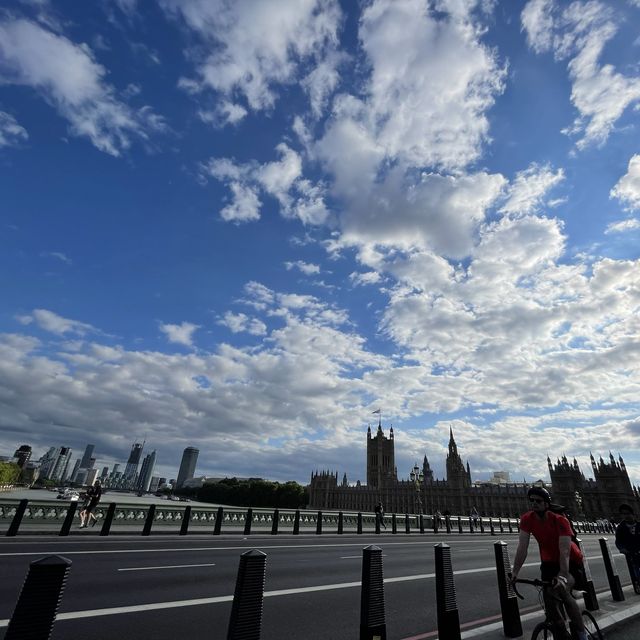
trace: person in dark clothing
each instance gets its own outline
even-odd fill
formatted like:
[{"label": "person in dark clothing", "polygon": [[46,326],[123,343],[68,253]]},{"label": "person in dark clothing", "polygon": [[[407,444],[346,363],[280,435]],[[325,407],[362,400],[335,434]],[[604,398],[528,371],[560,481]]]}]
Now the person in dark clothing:
[{"label": "person in dark clothing", "polygon": [[88,526],[88,522],[92,519],[92,526],[95,526],[97,519],[93,512],[100,500],[102,493],[100,480],[96,480],[93,485],[87,490],[83,507],[80,513],[80,517],[81,521],[80,528],[85,528]]},{"label": "person in dark clothing", "polygon": [[382,527],[386,530],[386,525],[384,521],[384,508],[381,500],[375,507],[374,512],[375,510],[376,522]]},{"label": "person in dark clothing", "polygon": [[633,508],[627,504],[623,504],[619,506],[619,511],[622,518],[621,522],[617,525],[615,535],[615,543],[618,550],[626,556],[629,566],[633,571],[633,584],[635,593],[640,593],[640,522],[638,522],[634,514]]}]

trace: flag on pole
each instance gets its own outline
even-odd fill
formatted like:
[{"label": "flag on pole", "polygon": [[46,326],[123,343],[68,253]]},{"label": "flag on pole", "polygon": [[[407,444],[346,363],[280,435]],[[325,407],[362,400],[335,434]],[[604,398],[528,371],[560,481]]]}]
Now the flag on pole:
[{"label": "flag on pole", "polygon": [[372,412],[372,414],[379,414],[381,413],[381,409],[379,407],[378,409]]}]

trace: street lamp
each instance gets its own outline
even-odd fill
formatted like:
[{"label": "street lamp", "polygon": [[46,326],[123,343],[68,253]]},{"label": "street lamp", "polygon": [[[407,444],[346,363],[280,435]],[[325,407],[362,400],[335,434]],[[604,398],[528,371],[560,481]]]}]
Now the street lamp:
[{"label": "street lamp", "polygon": [[410,478],[414,485],[416,489],[419,512],[421,514],[423,513],[422,502],[422,484],[424,479],[424,475],[422,471],[416,463],[410,473]]}]

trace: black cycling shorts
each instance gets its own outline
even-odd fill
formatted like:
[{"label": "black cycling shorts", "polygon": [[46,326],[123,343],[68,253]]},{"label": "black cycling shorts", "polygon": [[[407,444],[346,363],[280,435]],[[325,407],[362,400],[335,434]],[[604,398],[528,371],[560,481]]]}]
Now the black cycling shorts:
[{"label": "black cycling shorts", "polygon": [[[585,570],[583,565],[571,562],[569,567],[569,571],[575,581],[574,589],[578,591],[585,591],[587,587],[587,582]],[[559,574],[560,568],[559,564],[554,562],[542,562],[540,566],[541,578],[544,581],[551,581]]]}]

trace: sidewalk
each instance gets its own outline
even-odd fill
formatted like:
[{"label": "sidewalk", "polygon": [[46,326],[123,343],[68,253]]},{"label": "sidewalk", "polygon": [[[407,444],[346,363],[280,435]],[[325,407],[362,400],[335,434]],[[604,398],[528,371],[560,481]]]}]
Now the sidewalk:
[{"label": "sidewalk", "polygon": [[[623,640],[638,640],[640,636],[640,596],[634,593],[633,586],[629,585],[623,588],[625,600],[621,602],[612,601],[611,592],[607,589],[597,593],[599,610],[591,612],[594,616],[606,639]],[[477,640],[505,640],[502,622],[492,624],[464,631],[460,634],[463,640],[472,639]],[[530,638],[534,628],[543,618],[542,609],[521,615],[523,633],[522,637],[526,639]],[[578,601],[582,609],[582,602]]]}]

